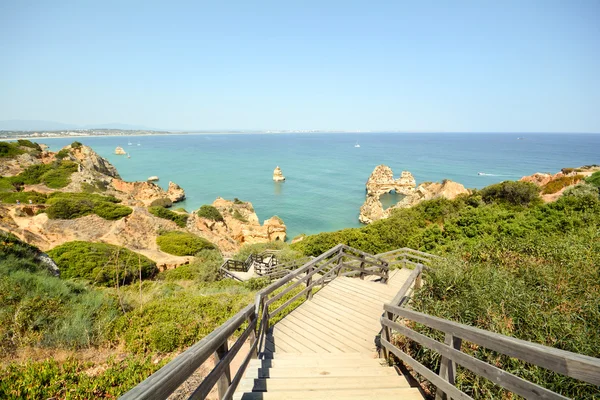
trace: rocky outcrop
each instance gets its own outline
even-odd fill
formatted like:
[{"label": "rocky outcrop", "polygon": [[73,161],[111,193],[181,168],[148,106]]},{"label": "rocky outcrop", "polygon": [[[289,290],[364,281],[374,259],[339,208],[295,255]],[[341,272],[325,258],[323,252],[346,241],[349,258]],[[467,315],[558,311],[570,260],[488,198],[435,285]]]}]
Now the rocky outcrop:
[{"label": "rocky outcrop", "polygon": [[[595,172],[600,170],[600,166],[596,165],[589,165],[576,168],[564,168],[559,172],[555,174],[537,172],[531,175],[522,177],[519,181],[533,183],[541,188],[541,198],[545,203],[555,201],[562,195],[565,190],[578,184],[583,179],[591,175]],[[546,186],[557,180],[562,180],[561,185],[566,185],[559,190],[554,190],[546,191]]]},{"label": "rocky outcrop", "polygon": [[191,231],[204,237],[214,243],[226,254],[233,254],[244,244],[264,243],[277,240],[284,241],[286,237],[286,226],[280,218],[275,216],[267,220],[261,225],[251,203],[237,200],[232,201],[221,198],[217,198],[212,204],[223,216],[224,221],[214,221],[199,217],[195,213],[190,216],[191,222],[187,225]]},{"label": "rocky outcrop", "polygon": [[127,154],[123,148],[121,147],[116,147],[115,152],[116,155],[125,155]]},{"label": "rocky outcrop", "polygon": [[170,181],[169,184],[167,192],[167,196],[173,203],[177,202],[182,201],[186,198],[184,189],[179,186],[179,185],[175,183]]},{"label": "rocky outcrop", "polygon": [[273,180],[276,182],[280,182],[285,181],[286,178],[284,177],[282,172],[279,166],[277,166],[274,171],[273,176]]},{"label": "rocky outcrop", "polygon": [[150,206],[154,200],[169,198],[173,202],[180,201],[185,198],[185,194],[182,188],[171,182],[169,187],[170,191],[165,192],[161,187],[151,182],[128,182],[118,179],[112,179],[111,184],[112,188],[121,193],[120,199],[123,195],[129,204],[137,204],[146,206]]},{"label": "rocky outcrop", "polygon": [[105,159],[101,157],[91,148],[84,145],[73,148],[71,145],[64,148],[69,150],[75,161],[79,163],[82,169],[90,171],[95,171],[101,174],[114,178],[120,179],[117,169]]},{"label": "rocky outcrop", "polygon": [[380,219],[385,218],[390,214],[385,211],[380,200],[381,195],[394,191],[398,194],[407,196],[414,192],[416,185],[416,181],[410,172],[406,171],[402,171],[401,175],[398,179],[394,179],[393,172],[391,168],[385,165],[379,165],[373,171],[366,183],[366,198],[364,203],[361,207],[359,217],[359,222],[367,224]]},{"label": "rocky outcrop", "polygon": [[[445,180],[441,183],[429,182],[420,184],[417,188],[416,182],[412,174],[408,171],[402,171],[401,175],[398,179],[394,179],[392,171],[390,167],[383,165],[378,165],[369,178],[366,184],[366,199],[360,209],[359,221],[366,224],[389,217],[393,209],[411,207],[425,200],[429,200],[441,197],[449,199],[453,199],[462,194],[467,194],[471,192],[460,184],[449,180]],[[380,200],[381,195],[382,195],[393,191],[404,196],[397,204],[385,210]]]}]

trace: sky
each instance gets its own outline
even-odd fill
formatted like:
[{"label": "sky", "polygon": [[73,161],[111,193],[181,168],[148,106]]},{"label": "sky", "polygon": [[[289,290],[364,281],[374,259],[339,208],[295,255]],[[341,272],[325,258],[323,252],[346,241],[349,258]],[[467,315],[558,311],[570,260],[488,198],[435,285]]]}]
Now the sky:
[{"label": "sky", "polygon": [[148,126],[156,129],[341,130],[467,132],[600,132],[600,0],[404,1],[280,1],[62,1],[0,0],[0,120],[46,120],[85,125],[116,122]]}]

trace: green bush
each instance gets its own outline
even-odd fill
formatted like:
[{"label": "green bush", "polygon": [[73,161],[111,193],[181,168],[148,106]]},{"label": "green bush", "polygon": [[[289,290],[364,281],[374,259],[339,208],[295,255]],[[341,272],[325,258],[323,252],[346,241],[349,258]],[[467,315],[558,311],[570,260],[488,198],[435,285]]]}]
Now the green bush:
[{"label": "green bush", "polygon": [[192,256],[204,249],[213,249],[216,247],[211,243],[205,239],[190,233],[177,231],[170,231],[165,233],[164,233],[157,237],[157,243],[161,251],[174,255],[181,256]]},{"label": "green bush", "polygon": [[590,176],[586,178],[586,182],[598,188],[600,188],[600,171],[597,171]]},{"label": "green bush", "polygon": [[21,146],[31,148],[40,151],[42,150],[39,144],[32,142],[28,140],[22,139],[17,140],[18,147],[19,146]]},{"label": "green bush", "polygon": [[39,262],[36,257],[39,253],[39,249],[22,242],[12,235],[0,232],[0,297],[3,301],[0,316],[0,354],[7,354],[23,346],[54,346],[70,348],[80,348],[98,344],[103,340],[106,325],[116,317],[119,309],[117,303],[103,292],[94,290],[84,285],[61,280],[48,272],[47,267]]},{"label": "green bush", "polygon": [[0,158],[12,158],[24,153],[24,151],[20,149],[19,148],[17,144],[6,142],[0,141]]},{"label": "green bush", "polygon": [[75,141],[71,144],[71,148],[75,149],[79,148],[83,146],[82,143],[78,142],[79,141]]},{"label": "green bush", "polygon": [[[151,356],[128,356],[123,359],[109,359],[106,364],[97,365],[89,361],[82,361],[71,358],[63,362],[50,359],[43,361],[29,361],[23,364],[11,363],[0,369],[0,398],[44,399],[59,398],[89,399],[96,398],[116,398],[131,389],[151,374],[166,364],[168,357],[155,364]],[[97,369],[98,373],[88,373]]]},{"label": "green bush", "polygon": [[247,223],[248,221],[236,208],[233,213],[233,218],[234,218],[242,222]]},{"label": "green bush", "polygon": [[30,184],[38,184],[42,183],[51,188],[57,189],[67,186],[70,182],[70,177],[72,173],[77,171],[78,167],[76,163],[69,161],[58,161],[51,164],[38,164],[30,166],[18,175],[10,178],[13,183],[19,185]]},{"label": "green bush", "polygon": [[47,202],[50,206],[46,209],[49,219],[75,219],[93,213],[107,220],[115,220],[120,219],[132,213],[132,208],[116,204],[121,201],[111,196],[103,196],[99,194],[55,192],[49,196]]},{"label": "green bush", "polygon": [[16,189],[11,179],[7,177],[0,177],[0,192],[8,191],[12,191]]},{"label": "green bush", "polygon": [[150,205],[150,207],[171,207],[173,203],[169,198],[158,198],[160,199],[153,200]]},{"label": "green bush", "polygon": [[568,186],[576,184],[584,178],[583,175],[576,175],[574,176],[564,176],[554,180],[548,183],[544,186],[542,190],[542,194],[551,194],[555,193]]},{"label": "green bush", "polygon": [[127,284],[139,279],[141,273],[142,280],[151,278],[158,272],[155,262],[142,255],[122,247],[101,243],[96,243],[77,241],[72,241],[56,247],[47,253],[54,260],[60,269],[62,278],[83,278],[95,284],[106,286],[115,286],[118,280],[119,285]]},{"label": "green bush", "polygon": [[55,156],[57,160],[61,160],[67,157],[69,157],[70,153],[68,149],[62,149],[58,152],[57,152]]},{"label": "green bush", "polygon": [[152,214],[158,217],[173,221],[180,227],[185,227],[187,223],[188,217],[187,215],[177,213],[159,206],[149,207],[148,211]]},{"label": "green bush", "polygon": [[28,204],[29,200],[32,200],[32,203],[37,204],[42,204],[46,202],[47,196],[46,194],[33,191],[27,192],[0,192],[0,201],[5,203],[14,204],[18,201],[23,204]]},{"label": "green bush", "polygon": [[504,181],[504,182],[486,187],[479,192],[483,200],[487,203],[497,202],[502,203],[507,203],[512,205],[525,206],[539,204],[540,200],[539,195],[539,189],[534,183],[515,181]]},{"label": "green bush", "polygon": [[196,214],[201,217],[204,218],[215,221],[224,221],[223,217],[219,211],[213,206],[209,205],[202,205],[199,210],[196,211]]}]

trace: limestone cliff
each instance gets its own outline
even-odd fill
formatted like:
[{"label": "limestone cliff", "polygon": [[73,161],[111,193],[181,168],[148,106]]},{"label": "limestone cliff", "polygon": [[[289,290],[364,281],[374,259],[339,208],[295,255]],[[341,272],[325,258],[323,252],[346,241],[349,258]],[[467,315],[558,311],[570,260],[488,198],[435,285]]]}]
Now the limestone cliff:
[{"label": "limestone cliff", "polygon": [[285,181],[286,178],[284,176],[279,166],[277,166],[274,171],[273,176],[273,180],[276,182],[280,182]]},{"label": "limestone cliff", "polygon": [[[446,180],[441,183],[422,183],[417,188],[415,179],[409,171],[402,171],[401,175],[398,179],[394,179],[393,172],[390,167],[384,165],[380,165],[376,167],[366,183],[366,199],[360,209],[359,221],[366,224],[389,217],[393,209],[411,207],[423,201],[441,197],[452,199],[463,193],[471,193],[464,186],[458,183]],[[385,210],[380,200],[381,195],[394,191],[404,196],[397,204]]]},{"label": "limestone cliff", "polygon": [[[576,168],[564,168],[559,172],[555,174],[537,172],[531,175],[522,177],[520,181],[533,183],[541,188],[541,197],[544,202],[551,202],[557,200],[562,195],[565,190],[578,184],[582,179],[591,175],[595,172],[600,170],[600,166],[596,165],[589,165]],[[563,181],[564,187],[556,191],[552,190],[550,191],[554,193],[547,193],[546,187],[556,181]]]},{"label": "limestone cliff", "polygon": [[284,241],[286,237],[286,226],[279,217],[271,217],[261,225],[251,203],[238,200],[232,201],[221,198],[217,198],[212,204],[223,216],[224,221],[214,221],[199,217],[194,213],[188,226],[191,231],[204,237],[216,244],[223,251],[227,253],[234,253],[244,244],[264,243],[277,240]]}]

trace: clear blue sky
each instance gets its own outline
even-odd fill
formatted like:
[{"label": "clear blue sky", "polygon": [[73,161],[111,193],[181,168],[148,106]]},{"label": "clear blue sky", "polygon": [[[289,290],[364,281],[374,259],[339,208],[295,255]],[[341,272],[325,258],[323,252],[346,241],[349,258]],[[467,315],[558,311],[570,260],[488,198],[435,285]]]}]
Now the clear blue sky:
[{"label": "clear blue sky", "polygon": [[49,120],[77,124],[126,123],[166,129],[304,129],[531,132],[600,132],[600,0],[442,1],[235,1],[53,1],[0,0],[0,120],[19,119]]}]

